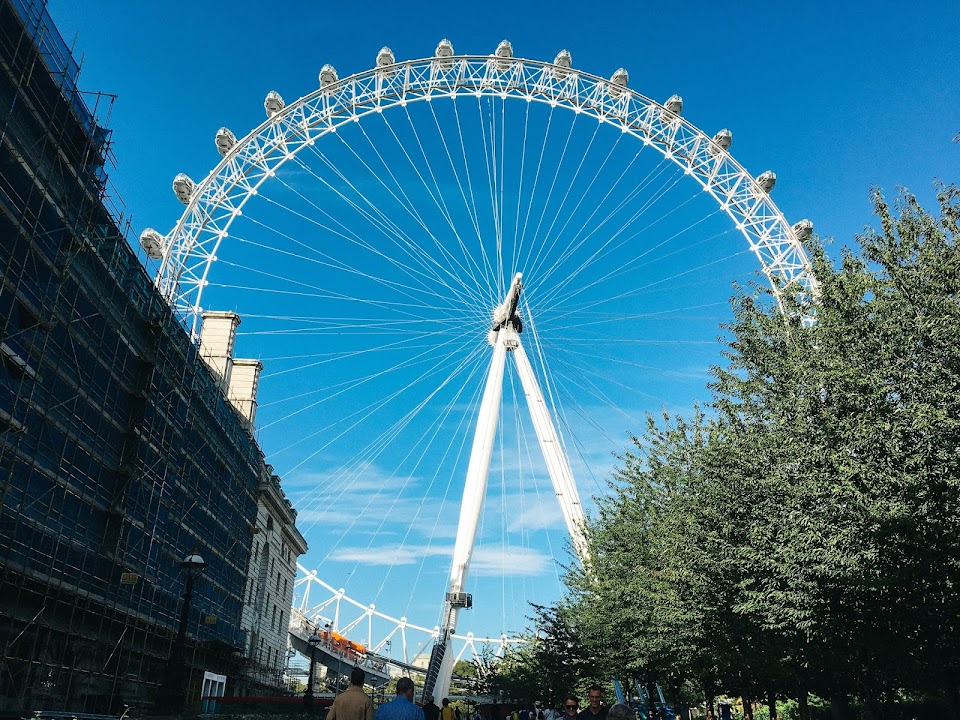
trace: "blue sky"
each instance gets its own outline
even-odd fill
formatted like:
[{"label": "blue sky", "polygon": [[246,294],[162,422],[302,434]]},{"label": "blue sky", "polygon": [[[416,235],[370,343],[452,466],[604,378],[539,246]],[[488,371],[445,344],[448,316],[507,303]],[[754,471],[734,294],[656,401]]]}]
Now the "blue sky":
[{"label": "blue sky", "polygon": [[[399,60],[429,56],[441,37],[449,37],[458,53],[487,54],[508,37],[517,56],[548,61],[566,47],[577,69],[607,77],[621,65],[630,72],[630,87],[661,102],[676,92],[684,97],[684,116],[710,134],[724,126],[734,131],[733,154],[754,175],[771,168],[779,175],[773,198],[790,221],[811,218],[818,233],[846,245],[869,222],[869,188],[907,186],[929,204],[934,179],[958,180],[960,145],[950,141],[960,129],[960,54],[956,41],[960,7],[956,2],[884,3],[735,4],[687,3],[680,10],[661,4],[572,4],[494,6],[285,3],[264,11],[262,3],[152,5],[124,2],[77,3],[51,0],[48,8],[68,42],[77,34],[76,54],[84,56],[81,87],[119,95],[110,115],[117,165],[110,175],[137,232],[150,225],[166,233],[183,210],[170,191],[172,176],[183,171],[199,181],[219,161],[212,138],[221,125],[241,136],[263,121],[263,96],[275,89],[289,102],[314,90],[321,65],[332,62],[341,76],[368,69],[382,45],[390,45]],[[475,338],[458,331],[458,312],[424,316],[439,331],[346,364],[341,358],[367,342],[341,325],[275,320],[280,315],[321,316],[308,297],[291,302],[262,291],[266,276],[296,272],[277,253],[253,254],[265,241],[263,226],[281,224],[301,242],[322,242],[314,227],[291,221],[291,209],[305,210],[303,194],[336,208],[337,194],[320,182],[319,155],[311,167],[291,167],[285,186],[247,225],[233,228],[240,241],[224,247],[212,300],[245,316],[237,351],[265,359],[259,439],[298,507],[312,549],[307,561],[329,582],[361,601],[427,626],[435,624],[455,526],[465,452],[453,439],[466,437],[484,365],[482,308],[461,313]],[[641,425],[643,414],[662,407],[682,413],[705,394],[706,369],[717,360],[715,340],[732,280],[750,281],[757,266],[750,255],[717,248],[725,231],[691,185],[664,186],[663,207],[683,206],[683,212],[652,215],[646,250],[668,283],[651,288],[650,304],[633,295],[603,310],[638,316],[658,308],[668,313],[666,322],[605,324],[601,335],[579,334],[537,305],[530,312],[543,322],[543,345],[559,395],[566,397],[563,425],[583,441],[570,455],[584,497],[602,491],[612,456]],[[558,561],[565,564],[562,523],[537,462],[536,441],[512,408],[524,401],[507,379],[503,422],[517,446],[495,457],[474,567],[477,607],[459,629],[496,635],[523,627],[526,600],[549,601],[560,592]],[[410,388],[355,431],[328,443],[334,424],[399,387]],[[373,197],[377,183],[331,142],[329,158]],[[334,387],[404,363],[405,369],[324,402]],[[424,392],[447,379],[438,399],[406,425],[394,425]],[[560,122],[547,132],[543,115],[534,118],[552,156],[563,151]],[[635,185],[658,176],[659,165],[646,157],[626,174]],[[398,429],[383,453],[368,452],[370,438],[392,426]],[[377,263],[353,251],[337,251],[354,267],[375,268]],[[573,149],[587,147],[593,133],[570,128]],[[300,288],[322,271],[300,260]],[[422,356],[418,346],[428,337],[439,342],[433,356]],[[387,164],[400,168],[399,149],[383,150]],[[633,151],[619,148],[612,155],[625,168]],[[405,215],[383,197],[378,201],[392,218]],[[509,130],[517,136],[521,121],[510,105]],[[669,252],[672,236],[688,247],[686,254]],[[592,148],[612,147],[617,139],[601,135]],[[544,234],[558,209],[546,202]],[[411,202],[427,208],[428,199],[411,188]],[[452,213],[456,226],[470,223],[466,210]],[[390,312],[377,316],[397,328],[401,316]],[[359,149],[367,140],[344,133],[348,143]],[[351,284],[356,298],[375,290]],[[637,368],[653,368],[636,386]],[[595,221],[573,212],[573,224]],[[575,173],[561,164],[563,181]],[[637,251],[616,261],[635,262]]]}]

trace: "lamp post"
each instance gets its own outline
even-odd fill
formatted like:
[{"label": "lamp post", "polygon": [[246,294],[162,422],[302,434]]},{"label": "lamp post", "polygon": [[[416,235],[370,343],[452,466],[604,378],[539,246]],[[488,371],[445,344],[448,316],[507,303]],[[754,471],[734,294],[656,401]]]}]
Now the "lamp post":
[{"label": "lamp post", "polygon": [[339,696],[341,683],[342,659],[343,648],[339,642],[335,643],[333,641],[333,632],[331,623],[325,623],[325,630],[328,643],[330,643],[332,650],[336,655],[337,659],[337,673],[335,681],[335,694]]},{"label": "lamp post", "polygon": [[191,606],[194,583],[202,574],[207,565],[201,556],[195,551],[179,562],[182,571],[186,573],[186,578],[177,635],[174,641],[168,661],[164,680],[159,690],[155,707],[158,714],[169,715],[183,713],[186,705],[185,689],[186,671],[186,636]]},{"label": "lamp post", "polygon": [[308,639],[311,650],[310,655],[310,663],[307,687],[304,693],[303,703],[305,708],[309,710],[313,708],[314,694],[313,690],[314,686],[315,670],[315,654],[317,646],[320,644],[321,640],[315,629]]}]

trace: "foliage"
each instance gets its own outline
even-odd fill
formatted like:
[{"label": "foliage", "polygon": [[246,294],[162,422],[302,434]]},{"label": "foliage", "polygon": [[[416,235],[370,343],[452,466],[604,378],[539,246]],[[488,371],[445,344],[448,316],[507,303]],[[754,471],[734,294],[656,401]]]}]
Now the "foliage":
[{"label": "foliage", "polygon": [[713,402],[689,419],[664,417],[633,443],[588,529],[591,563],[588,573],[569,575],[570,603],[556,618],[576,633],[602,673],[658,684],[677,702],[683,684],[693,682],[705,698],[723,692],[760,701],[770,695],[796,698],[798,717],[809,717],[808,691],[832,698],[858,697],[866,717],[893,717],[903,692],[947,694],[957,717],[960,662],[960,319],[960,251],[957,246],[960,190],[939,188],[940,217],[928,215],[906,192],[891,205],[878,193],[873,197],[880,228],[858,236],[859,252],[845,251],[835,264],[820,245],[810,248],[820,292],[810,306],[795,288],[785,288],[781,308],[762,290],[737,295],[724,367],[714,369]]},{"label": "foliage", "polygon": [[568,694],[579,692],[584,696],[587,685],[600,678],[596,661],[586,654],[582,640],[566,606],[562,603],[552,606],[533,605],[535,632],[523,643],[513,649],[495,666],[491,682],[492,692],[508,700],[529,705],[539,700],[546,707],[560,707]]},{"label": "foliage", "polygon": [[494,667],[496,660],[489,648],[484,648],[483,655],[476,657],[473,661],[459,660],[455,663],[453,670],[453,679],[451,690],[451,695],[486,695],[492,693],[492,678],[495,673]]}]

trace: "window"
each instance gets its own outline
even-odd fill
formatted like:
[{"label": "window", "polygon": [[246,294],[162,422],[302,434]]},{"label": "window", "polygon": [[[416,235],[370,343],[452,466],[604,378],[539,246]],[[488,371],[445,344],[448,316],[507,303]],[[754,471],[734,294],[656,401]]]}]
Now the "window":
[{"label": "window", "polygon": [[204,698],[201,703],[201,714],[215,713],[219,712],[219,703],[214,698],[219,698],[224,696],[226,677],[227,676],[206,672],[204,674],[203,687],[201,695]]}]

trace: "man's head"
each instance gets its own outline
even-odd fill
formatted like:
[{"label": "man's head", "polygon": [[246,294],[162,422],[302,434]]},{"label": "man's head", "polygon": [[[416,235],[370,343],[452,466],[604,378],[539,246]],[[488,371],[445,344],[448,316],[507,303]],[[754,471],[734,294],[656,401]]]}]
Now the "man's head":
[{"label": "man's head", "polygon": [[449,699],[450,698],[443,698],[442,700],[442,704],[444,707],[448,706],[450,702]]},{"label": "man's head", "polygon": [[617,703],[609,708],[607,718],[609,720],[635,720],[635,714],[633,709],[629,706],[623,703]]},{"label": "man's head", "polygon": [[599,711],[603,698],[603,689],[598,685],[595,684],[590,686],[588,693],[588,698],[589,708],[595,713]]},{"label": "man's head", "polygon": [[569,695],[564,702],[564,712],[567,717],[571,717],[577,714],[579,710],[579,701],[577,697],[573,695]]},{"label": "man's head", "polygon": [[351,672],[350,679],[351,685],[362,687],[365,681],[365,671],[358,667],[354,667]]},{"label": "man's head", "polygon": [[412,701],[413,699],[415,688],[413,681],[408,677],[402,677],[397,681],[396,692],[397,696],[403,696]]},{"label": "man's head", "polygon": [[427,705],[428,704],[433,704],[434,702],[434,696],[431,694],[427,694],[424,699]]}]

